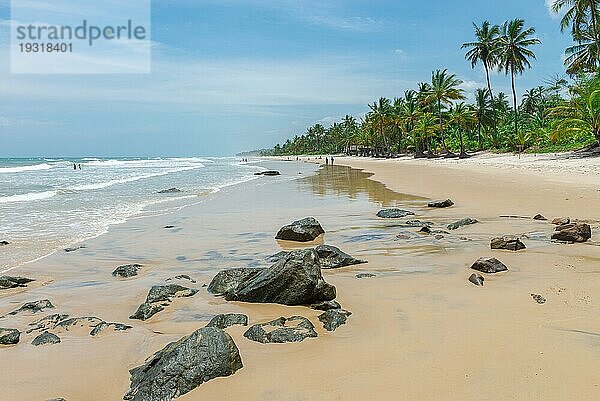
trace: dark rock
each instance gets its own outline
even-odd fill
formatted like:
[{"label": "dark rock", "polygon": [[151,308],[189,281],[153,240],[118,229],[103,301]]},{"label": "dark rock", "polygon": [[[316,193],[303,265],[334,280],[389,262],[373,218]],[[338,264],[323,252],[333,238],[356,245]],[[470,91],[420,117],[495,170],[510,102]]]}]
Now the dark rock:
[{"label": "dark rock", "polygon": [[176,227],[173,225],[167,225],[163,227],[165,228],[163,229],[171,229]]},{"label": "dark rock", "polygon": [[205,327],[197,330],[189,336],[169,344],[155,354],[143,365],[130,370],[131,378],[131,387],[123,399],[133,401],[169,401],[193,390],[205,382],[218,377],[230,376],[243,367],[238,348],[229,334],[220,329],[213,327]]},{"label": "dark rock", "polygon": [[158,285],[151,287],[145,302],[139,306],[136,312],[130,316],[130,319],[136,319],[144,321],[161,311],[171,302],[173,298],[186,297],[190,297],[196,294],[198,290],[185,287],[175,284],[168,284],[170,285],[158,286]]},{"label": "dark rock", "polygon": [[235,325],[239,325],[246,326],[248,325],[248,318],[246,315],[242,314],[228,313],[230,314],[220,314],[211,319],[209,323],[205,327],[216,327],[222,329]]},{"label": "dark rock", "polygon": [[480,258],[470,268],[484,273],[492,274],[509,270],[506,266],[496,258]]},{"label": "dark rock", "polygon": [[538,214],[533,217],[533,220],[543,221],[547,221],[547,218],[540,214]]},{"label": "dark rock", "polygon": [[48,330],[49,329],[55,328],[58,323],[64,320],[68,319],[69,315],[67,314],[53,314],[45,317],[39,320],[29,324],[29,326],[33,326],[31,329],[27,330],[28,334],[34,331]]},{"label": "dark rock", "polygon": [[13,345],[18,343],[20,339],[20,334],[19,330],[15,329],[0,328],[0,345]]},{"label": "dark rock", "polygon": [[337,302],[332,300],[333,301],[326,301],[310,305],[311,309],[320,310],[325,311],[333,309],[341,309],[341,305]]},{"label": "dark rock", "polygon": [[43,333],[34,338],[34,339],[31,343],[32,345],[37,346],[49,344],[56,344],[61,342],[61,339],[56,335],[47,331]]},{"label": "dark rock", "polygon": [[116,268],[112,273],[112,275],[116,277],[127,278],[133,277],[138,275],[138,272],[143,266],[139,264],[129,264],[125,265],[122,265]]},{"label": "dark rock", "polygon": [[355,277],[359,279],[368,278],[376,277],[376,275],[371,273],[360,273],[355,275]]},{"label": "dark rock", "polygon": [[326,311],[322,314],[317,317],[323,323],[323,327],[328,331],[334,331],[341,325],[345,324],[348,318],[352,313],[343,309],[332,309]]},{"label": "dark rock", "polygon": [[3,240],[4,241],[0,241],[0,246],[5,246],[11,244],[7,241]]},{"label": "dark rock", "polygon": [[212,280],[207,289],[211,293],[217,295],[224,295],[232,292],[242,283],[250,280],[260,274],[260,273],[266,269],[260,268],[233,268],[235,269],[230,269],[219,272]]},{"label": "dark rock", "polygon": [[560,225],[569,224],[571,221],[569,217],[558,217],[560,218],[555,218],[552,220],[552,224],[556,225]]},{"label": "dark rock", "polygon": [[380,210],[377,214],[378,217],[383,218],[389,218],[393,219],[397,218],[401,218],[414,215],[415,214],[411,211],[405,210],[397,208],[389,208],[391,209],[386,209]]},{"label": "dark rock", "polygon": [[180,274],[182,275],[177,275],[177,276],[166,279],[166,281],[179,280],[186,280],[192,283],[196,283],[197,281],[193,279],[188,275],[184,274]]},{"label": "dark rock", "polygon": [[111,323],[103,321],[94,327],[92,331],[91,330],[90,335],[95,337],[96,336],[104,332],[105,330],[110,329],[113,331],[124,331],[132,328],[132,326],[127,325],[120,323]]},{"label": "dark rock", "polygon": [[438,234],[433,237],[437,240],[440,240],[444,238],[444,235]]},{"label": "dark rock", "polygon": [[53,398],[55,399],[46,400],[49,401],[66,401],[66,399],[62,398]]},{"label": "dark rock", "polygon": [[266,260],[271,263],[274,263],[280,260],[287,255],[288,252],[284,251],[281,251],[277,253],[267,257]]},{"label": "dark rock", "polygon": [[483,286],[484,284],[484,277],[478,274],[473,273],[469,278],[468,280],[472,283],[478,286]]},{"label": "dark rock", "polygon": [[42,311],[45,309],[50,309],[55,307],[49,300],[37,300],[39,301],[30,302],[26,303],[18,309],[14,310],[7,315],[15,315],[19,313],[26,312],[37,313]]},{"label": "dark rock", "polygon": [[559,231],[554,234],[550,237],[554,240],[568,242],[572,243],[575,242],[585,242],[591,238],[591,228],[589,224],[581,223],[575,223],[573,224],[567,224],[559,227],[560,231]]},{"label": "dark rock", "polygon": [[499,249],[515,251],[521,250],[526,248],[525,244],[517,237],[511,236],[505,236],[503,237],[499,237],[491,239],[491,249]]},{"label": "dark rock", "polygon": [[[209,291],[216,288],[228,290],[224,292],[218,291],[210,291],[224,295],[226,300],[233,301],[268,303],[277,303],[287,305],[303,305],[332,300],[336,297],[335,287],[325,282],[322,276],[318,253],[313,249],[291,251],[282,259],[269,268],[259,270],[257,274],[250,275],[240,274],[238,270],[229,276],[226,274],[221,276],[217,275],[210,284]],[[222,284],[223,278],[230,279],[235,276],[228,284]]]},{"label": "dark rock", "polygon": [[427,227],[431,227],[435,224],[432,222],[426,222],[418,220],[408,220],[400,225],[403,227],[410,228]]},{"label": "dark rock", "polygon": [[28,283],[35,281],[35,280],[27,278],[20,277],[4,276],[0,276],[0,290],[27,287]]},{"label": "dark rock", "polygon": [[86,246],[84,245],[78,245],[80,246],[69,247],[64,249],[64,251],[68,253],[76,251],[82,249],[86,248]]},{"label": "dark rock", "polygon": [[270,171],[266,171],[254,173],[254,175],[272,176],[279,176],[280,174],[280,172],[279,171],[269,170]]},{"label": "dark rock", "polygon": [[177,188],[173,187],[174,188],[164,189],[157,192],[159,194],[167,194],[178,193],[183,192],[183,191]]},{"label": "dark rock", "polygon": [[407,240],[416,238],[420,237],[416,234],[408,231],[405,231],[401,233],[396,235],[395,238],[397,240]]},{"label": "dark rock", "polygon": [[534,300],[536,302],[539,304],[543,304],[546,302],[546,298],[545,298],[541,295],[532,293],[531,296]]},{"label": "dark rock", "polygon": [[313,324],[306,318],[298,316],[294,316],[289,318],[282,317],[266,323],[253,325],[243,335],[250,340],[262,343],[273,343],[300,342],[309,337],[317,337]]},{"label": "dark rock", "polygon": [[315,240],[320,235],[324,233],[324,230],[318,221],[311,217],[310,217],[295,221],[291,224],[285,226],[280,229],[275,238],[282,240],[302,242],[307,242]]},{"label": "dark rock", "polygon": [[428,234],[430,234],[432,232],[431,228],[427,226],[423,226],[419,231],[419,233]]},{"label": "dark rock", "polygon": [[447,229],[454,230],[464,226],[470,225],[478,223],[478,220],[470,218],[467,218],[460,220],[447,225]]},{"label": "dark rock", "polygon": [[452,200],[448,199],[444,200],[440,200],[429,202],[428,207],[437,208],[446,208],[450,207],[454,205],[454,203]]},{"label": "dark rock", "polygon": [[88,317],[78,317],[68,318],[57,323],[54,327],[56,329],[63,329],[67,331],[74,328],[93,328],[100,324],[105,322],[103,320],[97,317],[90,316]]},{"label": "dark rock", "polygon": [[338,248],[334,246],[326,245],[320,245],[314,248],[319,257],[319,263],[323,269],[332,269],[344,267],[352,265],[363,264],[368,262],[364,260],[356,259],[348,254],[345,253]]}]

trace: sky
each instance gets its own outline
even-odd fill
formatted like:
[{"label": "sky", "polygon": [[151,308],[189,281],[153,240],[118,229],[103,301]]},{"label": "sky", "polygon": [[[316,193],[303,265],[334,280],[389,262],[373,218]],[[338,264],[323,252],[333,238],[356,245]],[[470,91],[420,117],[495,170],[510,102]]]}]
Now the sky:
[{"label": "sky", "polygon": [[[495,24],[518,17],[526,20],[526,25],[535,27],[542,44],[534,49],[537,56],[532,69],[517,79],[517,92],[540,85],[551,75],[564,73],[563,51],[571,42],[569,35],[560,33],[559,18],[549,12],[548,0],[514,0],[492,1],[470,0],[373,1],[345,0],[152,0],[152,61],[150,74],[27,75],[10,73],[10,0],[0,0],[0,157],[157,156],[227,156],[240,151],[266,148],[304,131],[316,122],[327,126],[347,114],[362,116],[368,109],[367,104],[380,98],[400,96],[418,82],[430,80],[432,70],[446,68],[464,81],[462,86],[469,95],[486,84],[482,68],[473,69],[465,59],[461,44],[473,39],[472,23],[487,20]],[[491,80],[495,90],[510,93],[510,80],[502,74],[494,73]],[[102,1],[91,2],[101,9]]]}]

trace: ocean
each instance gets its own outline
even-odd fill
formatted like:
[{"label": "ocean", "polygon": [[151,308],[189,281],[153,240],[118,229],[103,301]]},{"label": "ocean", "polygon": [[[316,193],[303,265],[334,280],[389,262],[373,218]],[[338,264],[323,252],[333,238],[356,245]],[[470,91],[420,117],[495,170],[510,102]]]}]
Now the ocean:
[{"label": "ocean", "polygon": [[[112,225],[122,223],[134,217],[164,213],[200,201],[204,197],[225,187],[255,179],[254,173],[265,169],[242,162],[238,158],[192,157],[188,158],[56,158],[0,159],[0,241],[8,241],[10,245],[0,246],[0,272],[44,256],[57,250],[104,233]],[[182,192],[163,194],[157,193],[168,188],[178,188]]]}]

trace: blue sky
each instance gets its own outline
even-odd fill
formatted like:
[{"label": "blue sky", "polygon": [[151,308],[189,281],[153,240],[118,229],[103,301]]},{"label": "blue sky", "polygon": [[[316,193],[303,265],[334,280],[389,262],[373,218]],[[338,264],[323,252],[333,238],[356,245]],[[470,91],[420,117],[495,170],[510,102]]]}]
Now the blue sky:
[{"label": "blue sky", "polygon": [[[271,146],[317,122],[327,125],[346,114],[361,115],[367,110],[367,104],[382,96],[394,98],[421,81],[429,81],[432,69],[447,68],[465,82],[463,86],[469,93],[484,85],[485,78],[481,68],[472,69],[465,59],[460,44],[473,38],[472,22],[487,20],[497,23],[520,16],[535,29],[543,44],[534,49],[538,56],[533,68],[517,80],[518,92],[537,85],[551,75],[564,72],[562,60],[564,50],[570,43],[570,36],[561,34],[557,17],[550,14],[545,0],[505,0],[501,1],[461,0],[386,1],[230,0],[164,0],[152,2],[152,73],[147,75],[10,75],[8,21],[10,17],[9,0],[0,0],[0,157],[37,156],[144,156],[229,155],[239,151]],[[495,73],[492,78],[496,90],[511,91],[507,77]]]}]

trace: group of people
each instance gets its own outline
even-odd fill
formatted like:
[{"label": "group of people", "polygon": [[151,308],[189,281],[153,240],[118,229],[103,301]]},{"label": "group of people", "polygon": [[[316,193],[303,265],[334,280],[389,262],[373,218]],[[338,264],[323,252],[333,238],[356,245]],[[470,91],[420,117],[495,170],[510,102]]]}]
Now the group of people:
[{"label": "group of people", "polygon": [[80,164],[79,164],[74,163],[73,165],[73,169],[75,170],[79,169],[77,170],[80,170],[82,169],[82,165]]},{"label": "group of people", "polygon": [[332,164],[331,165],[335,164],[334,163],[334,159],[333,156],[329,157],[326,157],[325,162],[326,160],[326,165]]},{"label": "group of people", "polygon": [[241,162],[248,162],[248,159],[247,158],[243,158],[242,157]]}]

